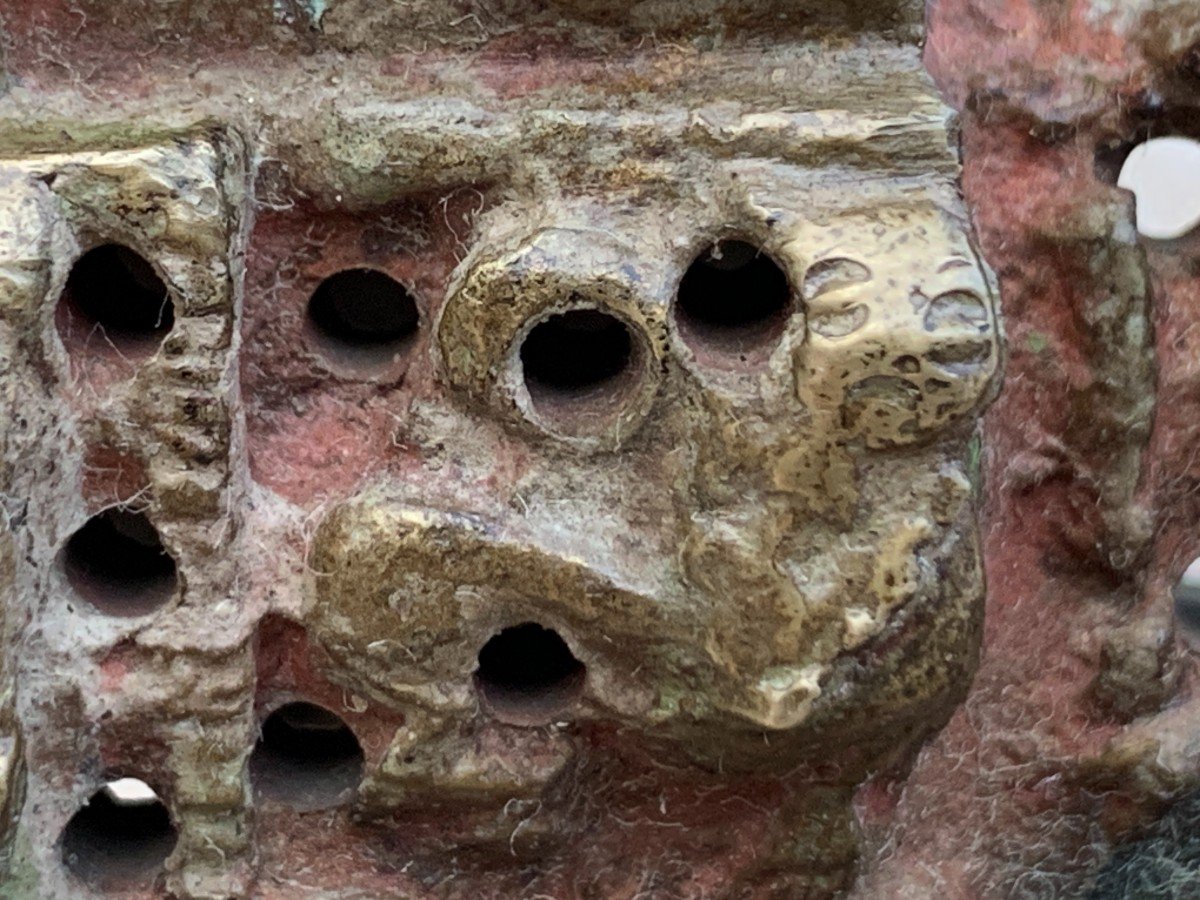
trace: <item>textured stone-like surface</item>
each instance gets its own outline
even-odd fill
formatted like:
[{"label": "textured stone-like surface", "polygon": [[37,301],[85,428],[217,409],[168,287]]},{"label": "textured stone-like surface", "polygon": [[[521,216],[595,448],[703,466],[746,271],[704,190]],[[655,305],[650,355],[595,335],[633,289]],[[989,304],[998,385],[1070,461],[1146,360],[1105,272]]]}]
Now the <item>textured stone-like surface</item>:
[{"label": "textured stone-like surface", "polygon": [[[128,896],[1069,897],[1095,891],[1194,889],[1185,826],[1196,778],[1194,664],[1172,625],[1170,587],[1195,555],[1197,240],[1150,242],[1136,236],[1131,196],[1113,186],[1123,152],[1149,134],[1196,134],[1200,13],[1187,2],[931,2],[922,69],[919,2],[667,2],[447,3],[0,1],[0,583],[5,609],[0,705],[6,893],[18,897],[80,897],[92,890],[62,866],[61,830],[107,777],[137,775],[161,792],[180,834],[161,875]],[[91,514],[116,503],[146,509],[178,567],[178,588],[153,615],[113,619],[86,605],[62,563],[62,547]],[[674,295],[686,268],[714,239],[734,236],[758,245],[786,271],[794,309],[773,338],[730,352],[680,321]],[[363,747],[363,780],[342,805],[302,812],[254,790],[248,760],[265,716],[294,699],[336,711]],[[540,320],[579,306],[608,309],[631,330],[634,366],[601,402],[539,398],[522,377],[519,343]],[[78,322],[58,299],[81,252],[114,240],[143,253],[170,289],[175,322],[161,346],[131,349]],[[355,357],[330,346],[305,319],[308,299],[326,276],[356,266],[387,271],[415,296],[421,327],[396,356]],[[498,630],[527,620],[557,629],[588,670],[580,694],[517,723],[476,686],[477,652]],[[972,248],[968,209],[1003,302]],[[1006,356],[1004,389],[976,433]]]},{"label": "textured stone-like surface", "polygon": [[[185,828],[179,850],[213,861],[245,852],[242,774],[254,689],[245,637],[239,635],[233,514],[242,493],[231,448],[241,442],[230,411],[233,402],[236,254],[244,176],[240,147],[231,141],[181,137],[177,142],[135,150],[42,156],[5,164],[5,319],[16,339],[9,346],[17,368],[8,434],[13,444],[7,493],[22,499],[14,531],[23,555],[11,581],[7,614],[19,637],[9,661],[16,684],[16,732],[23,744],[27,795],[16,840],[28,844],[24,864],[45,873],[24,889],[67,896],[56,845],[33,837],[62,831],[75,797],[104,772],[155,770]],[[112,619],[87,611],[56,561],[63,542],[91,513],[116,503],[152,508],[154,522],[184,574],[183,601],[204,594],[209,603],[181,602],[149,619]],[[145,250],[173,288],[177,320],[159,350],[147,359],[128,358],[99,331],[56,320],[53,302],[75,257],[99,237]]]},{"label": "textured stone-like surface", "polygon": [[[461,12],[431,4],[416,28],[371,5],[195,4],[186,11],[131,3],[7,9],[3,241],[7,405],[5,492],[24,503],[5,577],[15,703],[7,721],[12,812],[10,884],[47,897],[91,891],[63,864],[59,833],[107,777],[139,776],[161,792],[180,835],[160,880],[130,890],[195,897],[443,895],[830,894],[850,886],[858,853],[851,799],[868,772],[905,764],[963,696],[976,661],[983,585],[975,521],[976,417],[994,393],[1001,355],[992,284],[970,241],[947,114],[921,65],[917,5],[720,3],[708,9],[641,3],[618,28],[599,4]],[[363,780],[341,806],[304,812],[254,789],[251,753],[263,718],[298,699],[341,715],[363,748]],[[64,546],[89,515],[118,503],[147,512],[177,568],[176,593],[152,613],[114,618],[87,601]],[[777,325],[732,339],[683,320],[675,295],[686,270],[716,240],[738,238],[778,265],[789,296]],[[391,274],[414,295],[420,328],[396,355],[357,356],[328,342],[305,316],[309,297],[329,274],[363,266]],[[123,342],[88,321],[66,280],[82,252],[115,242],[142,254],[167,287],[175,318],[160,346]],[[522,342],[540,323],[572,309],[603,309],[630,335],[630,365],[609,389],[554,394],[523,375]],[[502,629],[530,621],[555,629],[587,671],[570,693],[515,708],[475,675],[480,649]],[[671,20],[674,39],[659,46],[629,36]]]},{"label": "textured stone-like surface", "polygon": [[1189,61],[1200,38],[1200,12],[1193,3],[983,3],[943,0],[931,6],[926,61],[950,101],[963,110],[964,187],[985,255],[999,276],[1008,349],[1004,389],[985,420],[984,552],[989,583],[983,659],[970,696],[941,735],[926,747],[906,784],[873,791],[880,847],[856,889],[861,896],[1060,897],[1192,896],[1200,883],[1181,824],[1191,821],[1187,803],[1157,826],[1149,823],[1194,786],[1197,770],[1195,661],[1172,622],[1171,588],[1198,552],[1195,496],[1197,267],[1200,233],[1165,243],[1135,233],[1133,197],[1114,187],[1123,153],[1148,135],[1195,135],[1200,82]]}]

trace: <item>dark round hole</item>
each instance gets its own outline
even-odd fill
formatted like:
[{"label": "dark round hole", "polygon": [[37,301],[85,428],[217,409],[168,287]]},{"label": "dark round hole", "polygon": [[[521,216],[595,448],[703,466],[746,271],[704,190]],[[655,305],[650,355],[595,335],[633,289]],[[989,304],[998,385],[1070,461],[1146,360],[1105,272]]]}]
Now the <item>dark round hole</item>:
[{"label": "dark round hole", "polygon": [[325,809],[347,802],[363,775],[364,754],[354,733],[339,716],[324,708],[307,702],[292,702],[277,709],[263,722],[260,736],[250,759],[250,772],[256,794],[300,811]]},{"label": "dark round hole", "polygon": [[698,257],[686,271],[679,285],[676,306],[676,321],[683,337],[694,347],[699,344],[722,353],[741,356],[774,343],[781,334],[792,306],[792,292],[787,276],[776,262],[754,245],[742,240],[725,240],[716,243]]},{"label": "dark round hole", "polygon": [[520,355],[526,384],[531,393],[583,395],[610,387],[628,371],[633,357],[633,340],[626,325],[611,315],[597,310],[573,310],[552,316],[535,326],[522,344]]},{"label": "dark round hole", "polygon": [[564,712],[575,702],[583,688],[586,668],[573,654],[563,639],[553,630],[531,622],[507,628],[492,637],[479,652],[475,679],[486,709],[500,720],[519,725],[542,725]]},{"label": "dark round hole", "polygon": [[107,889],[151,881],[175,847],[177,832],[166,807],[157,796],[128,799],[114,793],[110,785],[95,793],[84,807],[78,810],[68,823],[62,835],[61,847],[64,864],[76,876],[96,888]]},{"label": "dark round hole", "polygon": [[339,272],[325,279],[317,288],[309,301],[308,314],[312,325],[330,349],[354,352],[360,359],[362,353],[384,356],[392,355],[416,334],[419,322],[419,313],[414,299],[404,287],[385,273],[373,269],[359,268]]},{"label": "dark round hole", "polygon": [[69,581],[81,597],[106,614],[118,616],[135,616],[147,614],[162,605],[174,592],[176,585],[176,564],[163,546],[157,531],[146,515],[126,508],[114,507],[95,515],[69,539],[64,549],[64,565]]},{"label": "dark round hole", "polygon": [[167,288],[150,263],[130,248],[116,244],[106,244],[88,251],[79,258],[69,273],[64,297],[74,315],[91,324],[103,328],[105,335],[122,352],[152,349],[174,325],[174,308]]}]

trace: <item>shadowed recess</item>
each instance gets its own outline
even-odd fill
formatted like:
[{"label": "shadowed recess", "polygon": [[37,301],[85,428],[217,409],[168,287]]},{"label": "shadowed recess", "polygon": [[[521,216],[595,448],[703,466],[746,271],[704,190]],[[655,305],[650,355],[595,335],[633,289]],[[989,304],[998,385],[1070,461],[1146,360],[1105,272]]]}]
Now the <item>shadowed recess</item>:
[{"label": "shadowed recess", "polygon": [[480,651],[475,678],[484,706],[494,717],[511,724],[526,725],[544,724],[566,711],[576,701],[583,688],[587,668],[577,659],[561,636],[553,630],[531,622],[507,628],[492,637]]},{"label": "shadowed recess", "polygon": [[64,549],[63,562],[68,579],[79,596],[100,611],[112,616],[139,616],[153,611],[165,603],[175,591],[177,580],[175,560],[166,552],[157,531],[145,513],[115,506],[94,515],[68,541]]},{"label": "shadowed recess", "polygon": [[695,349],[742,356],[757,351],[769,350],[781,335],[792,306],[792,292],[786,275],[777,263],[753,244],[740,240],[726,240],[715,243],[701,254],[688,268],[680,282],[676,301],[675,318],[682,337]]},{"label": "shadowed recess", "polygon": [[351,798],[363,775],[364,755],[357,737],[343,720],[328,709],[306,702],[292,702],[272,712],[262,724],[261,733],[250,759],[250,772],[256,795],[299,811],[320,810],[343,804]]},{"label": "shadowed recess", "polygon": [[372,269],[359,268],[341,271],[325,279],[313,293],[308,306],[309,318],[318,335],[345,350],[360,348],[376,350],[400,347],[416,334],[419,323],[419,313],[414,299],[406,288],[386,274]]},{"label": "shadowed recess", "polygon": [[[170,331],[174,323],[174,307],[165,284],[148,261],[128,247],[117,244],[104,244],[85,253],[76,262],[69,273],[63,299],[72,313],[72,318],[81,320],[84,325],[102,327],[105,337],[124,353],[149,352]],[[89,343],[93,338],[85,336]]]},{"label": "shadowed recess", "polygon": [[61,844],[63,862],[72,873],[93,887],[103,890],[151,882],[176,845],[177,832],[166,807],[154,792],[142,782],[136,782],[141,791],[113,791],[114,782],[94,794],[88,802],[75,813],[63,832]]},{"label": "shadowed recess", "polygon": [[615,317],[597,310],[574,310],[552,316],[532,329],[521,348],[520,355],[526,383],[531,391],[571,393],[584,392],[602,388],[617,380],[630,366],[633,354],[632,338],[627,327]]}]

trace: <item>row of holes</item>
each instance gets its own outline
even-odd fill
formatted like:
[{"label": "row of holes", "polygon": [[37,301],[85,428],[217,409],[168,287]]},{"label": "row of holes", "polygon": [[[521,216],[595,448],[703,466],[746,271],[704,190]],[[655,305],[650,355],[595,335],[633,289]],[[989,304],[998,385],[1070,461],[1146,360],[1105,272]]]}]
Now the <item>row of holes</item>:
[{"label": "row of holes", "polygon": [[[167,602],[176,590],[176,565],[146,513],[115,506],[94,516],[67,541],[63,551],[62,566],[77,596],[102,613],[120,618],[147,615]],[[572,698],[584,670],[558,635],[532,624],[507,629],[488,642],[480,652],[477,679],[485,704],[501,718],[530,715],[539,720]]]},{"label": "row of holes", "polygon": [[[264,722],[249,764],[255,796],[300,811],[326,809],[348,802],[362,777],[365,758],[355,734],[341,718],[325,708],[298,701],[278,708]],[[61,844],[64,863],[78,877],[100,889],[121,888],[154,875],[174,848],[178,835],[166,805],[145,782],[126,778],[109,783],[73,816],[64,831]],[[559,635],[532,622],[501,631],[481,649],[476,679],[487,706],[534,719],[553,709],[557,716],[579,692],[586,671]],[[1183,577],[1175,591],[1176,611],[1183,628],[1193,636],[1200,631],[1200,563],[1198,559]]]},{"label": "row of holes", "polygon": [[[770,340],[792,301],[785,273],[755,246],[741,240],[726,240],[713,245],[692,263],[679,284],[677,307],[680,329],[689,338],[727,348]],[[64,298],[85,323],[102,327],[108,340],[131,351],[156,346],[174,325],[174,310],[168,289],[149,262],[128,247],[109,243],[86,252],[74,265],[68,277]],[[339,272],[322,281],[310,299],[307,316],[315,332],[333,354],[399,352],[416,334],[420,319],[416,302],[407,289],[380,271],[359,268]],[[1123,162],[1117,184],[1136,194],[1138,229],[1149,238],[1166,239],[1181,237],[1200,223],[1200,142],[1180,136],[1150,139],[1135,147]],[[573,385],[588,380],[589,365],[599,379],[618,364],[624,342],[617,338],[605,349],[589,351],[594,359],[563,376],[562,352],[542,370],[536,368],[540,350],[522,352],[534,369],[527,374],[550,385],[561,380]],[[569,323],[546,322],[556,332],[570,332]]]},{"label": "row of holes", "polygon": [[[726,367],[761,360],[782,333],[794,304],[792,288],[782,268],[758,247],[741,239],[718,241],[693,261],[678,285],[674,319],[681,338],[697,353],[697,360]],[[613,405],[636,377],[637,343],[625,322],[596,308],[554,314],[531,329],[518,351],[525,384],[533,405],[554,420],[563,409],[589,420]],[[313,292],[307,308],[308,329],[316,344],[334,362],[372,369],[400,358],[414,342],[422,320],[415,299],[405,287],[381,271],[355,267],[329,276]],[[63,299],[73,314],[128,357],[151,354],[174,324],[174,311],[169,291],[149,262],[127,247],[109,243],[85,253],[70,271]],[[1200,223],[1200,142],[1172,137],[1148,140],[1134,148],[1123,162],[1118,184],[1136,195],[1138,228],[1145,236],[1161,239],[1179,238]]]},{"label": "row of holes", "polygon": [[[300,811],[325,809],[346,803],[362,778],[365,760],[360,744],[350,727],[332,711],[299,701],[277,708],[264,722],[249,764],[255,796]],[[76,876],[101,889],[119,888],[152,876],[174,848],[178,836],[167,807],[145,782],[123,778],[102,788],[73,816],[62,835],[63,861]],[[501,630],[480,650],[475,678],[485,705],[519,722],[547,721],[565,711],[581,691],[586,669],[558,634],[533,622]],[[1186,633],[1200,631],[1200,563],[1198,559],[1183,576],[1175,592],[1176,612]]]},{"label": "row of holes", "polygon": [[[365,756],[354,733],[335,713],[312,704],[297,701],[277,709],[265,720],[248,765],[255,798],[278,803],[299,811],[326,809],[346,801],[361,780]],[[177,844],[177,831],[165,803],[149,785],[135,778],[121,778],[104,785],[73,815],[62,833],[61,851],[64,864],[77,877],[99,890],[121,890],[152,877]]]},{"label": "row of holes", "polygon": [[[677,321],[685,339],[734,355],[777,338],[792,304],[792,293],[784,271],[754,245],[736,239],[715,243],[689,267],[678,286]],[[174,310],[167,287],[146,260],[127,247],[108,243],[87,252],[77,261],[68,278],[64,299],[74,315],[91,328],[102,328],[106,339],[128,356],[144,355],[156,348],[174,324]],[[417,333],[421,318],[414,298],[404,286],[378,270],[359,268],[338,272],[322,281],[308,301],[308,324],[322,349],[338,362],[376,364],[402,354]],[[620,320],[594,309],[554,315],[533,329],[519,352],[531,388],[572,391],[599,386],[624,370],[632,355],[632,338]]]},{"label": "row of holes", "polygon": [[[679,286],[676,318],[683,338],[733,354],[777,336],[791,306],[791,291],[782,269],[750,243],[728,240],[710,249],[687,270]],[[332,712],[299,702],[278,709],[265,721],[250,764],[256,794],[301,809],[324,808],[345,800],[361,780],[364,758],[354,733]],[[115,508],[92,518],[65,546],[66,572],[80,595],[106,614],[126,616],[144,615],[166,602],[176,588],[175,564],[144,514]],[[167,808],[146,785],[125,780],[102,789],[70,821],[61,840],[64,862],[78,876],[98,886],[135,879],[157,869],[175,846],[176,832]],[[528,623],[499,632],[480,650],[475,680],[485,707],[502,720],[522,724],[544,722],[565,711],[581,692],[586,670],[556,632]],[[106,244],[83,255],[69,274],[65,298],[84,321],[102,327],[111,341],[127,349],[154,349],[175,323],[169,291],[148,262],[129,248]],[[408,290],[382,272],[354,268],[329,277],[315,290],[307,310],[310,324],[329,352],[341,356],[377,357],[401,352],[417,333],[420,316]],[[632,339],[624,323],[598,310],[577,310],[550,317],[531,330],[519,353],[530,393],[591,391],[623,376],[633,356]],[[1130,153],[1117,183],[1137,195],[1139,232],[1156,239],[1180,238],[1198,224],[1200,200],[1200,143],[1178,138],[1148,141]],[[1183,579],[1176,593],[1176,614],[1186,634],[1200,636],[1200,573]]]},{"label": "row of holes", "polygon": [[[349,801],[362,778],[366,757],[352,729],[337,714],[308,702],[292,702],[277,709],[266,718],[248,764],[255,797],[302,812],[333,808]],[[108,783],[74,814],[64,830],[60,845],[65,866],[80,879],[101,890],[119,889],[154,875],[176,844],[177,832],[166,805],[145,782],[124,777]],[[499,631],[481,650],[475,678],[485,704],[511,722],[543,723],[564,712],[581,692],[586,669],[558,634],[533,622]]]}]

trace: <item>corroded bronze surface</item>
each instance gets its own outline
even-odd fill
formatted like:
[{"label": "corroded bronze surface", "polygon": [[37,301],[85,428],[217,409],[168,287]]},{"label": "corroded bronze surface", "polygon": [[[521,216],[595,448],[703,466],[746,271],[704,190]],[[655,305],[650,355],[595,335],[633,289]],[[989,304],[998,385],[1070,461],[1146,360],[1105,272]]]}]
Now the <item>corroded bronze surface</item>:
[{"label": "corroded bronze surface", "polygon": [[[400,32],[361,3],[267,14],[217,5],[276,54],[277,72],[244,69],[244,50],[208,48],[214,31],[188,31],[182,53],[205,68],[181,79],[152,61],[143,75],[152,93],[99,78],[99,102],[14,48],[6,117],[29,128],[5,139],[4,261],[8,407],[26,420],[9,434],[7,492],[31,498],[8,606],[20,638],[11,740],[22,737],[30,795],[14,834],[13,879],[64,896],[87,879],[63,860],[59,835],[80,805],[111,775],[136,775],[162,791],[178,831],[164,885],[183,896],[272,895],[275,871],[322,854],[297,843],[306,815],[253,789],[255,731],[283,703],[306,699],[343,716],[364,750],[361,784],[322,822],[328,844],[359,862],[317,861],[305,889],[413,893],[479,894],[479,878],[562,891],[564,865],[606,894],[645,876],[714,889],[836,890],[853,872],[850,796],[868,771],[903,762],[963,696],[976,660],[982,584],[971,484],[979,457],[974,419],[990,396],[1001,357],[991,284],[969,240],[947,120],[918,59],[919,10],[898,3],[802,11],[762,4],[721,4],[711,48],[634,48],[590,5],[571,29],[513,10],[522,28],[451,52],[390,53],[379,38]],[[391,274],[414,298],[418,328],[403,344],[369,352],[324,334],[304,310],[324,277],[357,267]],[[147,515],[175,566],[167,595],[113,598],[131,586],[92,578],[84,521],[115,503]],[[135,340],[95,317],[86,279],[130,250],[149,262],[128,288],[163,283],[166,312]],[[557,682],[515,688],[487,673],[488,641],[512,633],[559,641],[573,668]],[[683,830],[661,849],[679,862],[661,877],[646,860],[613,870],[629,846],[619,824],[647,803]],[[584,385],[557,376],[614,340],[614,371]],[[133,3],[97,14],[99,34],[141,9],[150,33],[164,13]],[[10,28],[36,39],[40,15],[11,15]],[[732,814],[702,799],[712,790],[744,805]],[[637,14],[651,24],[675,4],[646,4]],[[766,40],[765,22],[782,22],[787,41]],[[423,43],[460,21],[418,28]],[[536,668],[538,644],[517,665]]]},{"label": "corroded bronze surface", "polygon": [[[968,196],[1005,292],[1015,365],[982,439],[978,420],[997,392],[1005,353],[993,277],[977,251],[959,183],[958,125],[923,67],[921,3],[706,1],[373,4],[365,1],[0,3],[0,588],[4,603],[0,746],[7,895],[18,897],[814,897],[1039,896],[1027,872],[1067,895],[1096,879],[1102,855],[1190,781],[1189,729],[1156,720],[1183,679],[1162,597],[1184,555],[1171,410],[1151,436],[1157,351],[1168,396],[1185,397],[1191,371],[1163,341],[1188,334],[1166,309],[1152,330],[1148,286],[1157,276],[1173,298],[1195,273],[1138,245],[1127,198],[1101,180],[1113,148],[1142,134],[1107,91],[1138,72],[1142,115],[1182,122],[1190,12],[1087,4],[935,4],[928,61],[964,120]],[[116,871],[91,851],[105,834],[81,826],[110,802],[95,792],[118,775],[141,778],[160,794],[169,822]],[[1073,81],[1045,91],[1047,48],[1079,62]],[[1028,854],[1013,864],[986,837],[991,812]],[[983,631],[985,562],[993,585],[984,673],[968,699]],[[976,527],[984,473],[988,528]],[[1013,613],[1038,602],[1036,628]]]}]

